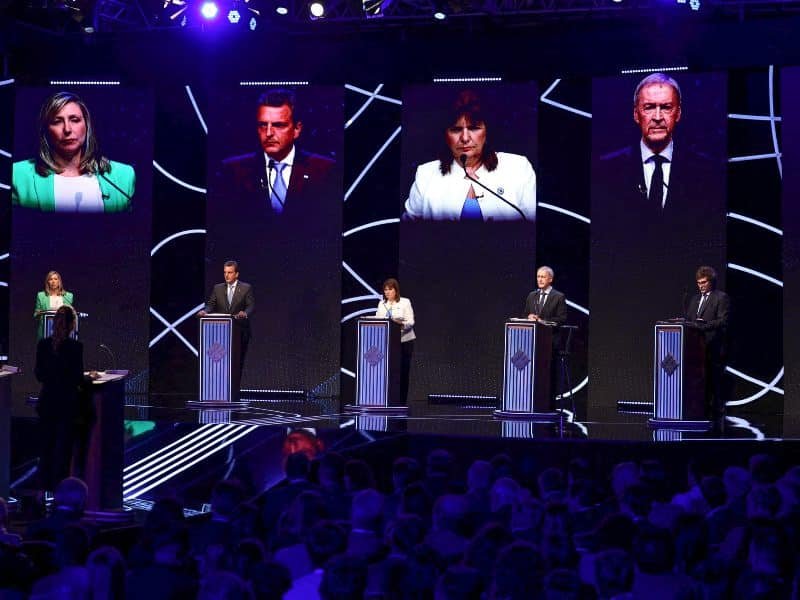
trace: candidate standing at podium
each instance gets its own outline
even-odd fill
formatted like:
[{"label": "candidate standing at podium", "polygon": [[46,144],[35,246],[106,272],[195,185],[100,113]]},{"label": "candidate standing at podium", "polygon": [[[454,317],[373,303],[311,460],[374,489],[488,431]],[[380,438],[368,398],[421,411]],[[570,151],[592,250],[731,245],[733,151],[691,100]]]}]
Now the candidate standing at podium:
[{"label": "candidate standing at podium", "polygon": [[389,278],[383,284],[383,297],[377,308],[375,317],[390,318],[402,325],[401,340],[401,400],[403,405],[407,405],[407,401],[411,360],[416,336],[414,330],[414,314],[410,299],[400,296],[399,282],[393,278]]},{"label": "candidate standing at podium", "polygon": [[253,314],[255,306],[254,294],[251,285],[239,280],[238,262],[234,260],[225,261],[223,269],[224,283],[216,284],[213,289],[206,303],[205,309],[200,311],[199,315],[203,316],[209,313],[223,313],[232,315],[239,322],[240,342],[240,376],[242,372],[251,335],[251,330],[249,319]]},{"label": "candidate standing at podium", "polygon": [[529,320],[539,320],[552,322],[561,325],[565,324],[567,317],[567,308],[565,295],[552,287],[552,283],[554,279],[554,270],[547,266],[542,266],[537,271],[537,290],[530,292],[525,302],[525,311]]},{"label": "candidate standing at podium", "polygon": [[44,338],[44,312],[51,310],[56,310],[62,306],[74,306],[74,293],[64,290],[62,278],[57,271],[49,271],[45,279],[44,290],[37,293],[35,307],[34,318],[37,319],[37,340]]},{"label": "candidate standing at podium", "polygon": [[726,340],[730,308],[730,300],[728,294],[716,289],[716,272],[711,266],[702,266],[697,269],[695,277],[699,293],[693,297],[687,308],[686,319],[695,323],[703,333],[705,340],[705,369],[706,375],[705,388],[706,408],[712,419],[717,420],[724,417],[725,402],[722,393],[722,378],[727,351]]}]

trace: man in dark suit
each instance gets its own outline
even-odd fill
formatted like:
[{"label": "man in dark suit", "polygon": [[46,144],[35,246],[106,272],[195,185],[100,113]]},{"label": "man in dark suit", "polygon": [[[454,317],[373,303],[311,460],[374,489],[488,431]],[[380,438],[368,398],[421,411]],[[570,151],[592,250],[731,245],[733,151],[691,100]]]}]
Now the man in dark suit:
[{"label": "man in dark suit", "polygon": [[700,266],[695,275],[699,293],[693,297],[687,308],[686,319],[695,323],[702,332],[705,339],[705,353],[706,405],[713,419],[717,420],[724,417],[725,400],[722,396],[722,378],[726,353],[726,338],[730,308],[730,300],[727,294],[716,289],[716,272],[711,266]]},{"label": "man in dark suit", "polygon": [[340,201],[336,203],[334,169],[336,163],[332,159],[298,149],[295,144],[302,132],[302,122],[299,118],[294,93],[284,89],[272,89],[259,96],[256,114],[256,124],[260,148],[257,152],[229,158],[222,163],[223,178],[227,184],[222,188],[229,191],[235,190],[235,213],[254,217],[271,218],[280,217],[315,221],[332,210],[341,211]]},{"label": "man in dark suit", "polygon": [[240,376],[243,367],[251,335],[251,329],[249,320],[253,313],[255,308],[254,294],[251,285],[239,280],[238,263],[233,260],[225,261],[223,271],[225,283],[216,284],[212,291],[204,309],[200,311],[199,316],[203,316],[209,313],[223,313],[233,315],[239,324],[240,340]]},{"label": "man in dark suit", "polygon": [[547,266],[542,266],[537,271],[537,290],[531,292],[526,299],[525,309],[528,319],[554,322],[558,325],[563,325],[567,318],[567,308],[565,295],[552,287],[554,276],[554,270]]}]

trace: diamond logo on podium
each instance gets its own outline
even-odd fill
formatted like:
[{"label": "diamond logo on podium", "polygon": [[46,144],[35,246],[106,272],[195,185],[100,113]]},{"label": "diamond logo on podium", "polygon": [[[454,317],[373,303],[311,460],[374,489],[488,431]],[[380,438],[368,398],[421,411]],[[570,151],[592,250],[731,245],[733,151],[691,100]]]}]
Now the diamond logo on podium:
[{"label": "diamond logo on podium", "polygon": [[522,350],[518,349],[516,353],[512,356],[511,361],[515,368],[520,371],[524,370],[530,363],[531,361],[530,357]]},{"label": "diamond logo on podium", "polygon": [[364,357],[368,364],[373,367],[377,365],[385,358],[377,346],[372,346],[364,353]]},{"label": "diamond logo on podium", "polygon": [[226,353],[225,348],[218,342],[213,344],[208,348],[207,352],[207,356],[214,362],[219,362],[225,357]]},{"label": "diamond logo on podium", "polygon": [[668,376],[672,376],[678,368],[679,364],[676,360],[672,354],[667,354],[667,356],[662,360],[660,365],[662,369],[666,372]]}]

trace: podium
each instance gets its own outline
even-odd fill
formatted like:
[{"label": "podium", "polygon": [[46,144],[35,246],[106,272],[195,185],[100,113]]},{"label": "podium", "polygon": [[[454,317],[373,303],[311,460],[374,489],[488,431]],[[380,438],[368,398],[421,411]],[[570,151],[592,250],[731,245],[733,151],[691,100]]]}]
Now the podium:
[{"label": "podium", "polygon": [[706,430],[711,428],[711,422],[706,414],[705,387],[706,380],[705,365],[705,339],[702,331],[689,322],[675,322],[664,321],[656,323],[654,331],[653,378],[654,415],[648,422],[652,428],[669,428],[689,430]]},{"label": "podium", "polygon": [[[43,339],[51,336],[53,332],[54,321],[57,310],[48,310],[43,313],[41,317],[44,320]],[[70,336],[74,339],[79,339],[78,335],[80,318],[87,315],[84,313],[78,313],[76,310],[75,327]]]},{"label": "podium", "polygon": [[531,420],[556,421],[560,418],[560,413],[552,409],[551,384],[551,370],[553,335],[554,326],[540,322],[523,319],[510,319],[505,324],[504,363],[503,389],[501,409],[494,411],[494,416],[502,418],[519,418]]},{"label": "podium", "polygon": [[132,514],[122,509],[123,491],[124,442],[124,407],[125,379],[128,374],[128,370],[109,370],[99,373],[98,379],[93,380],[90,385],[91,402],[94,406],[96,421],[90,432],[85,469],[85,479],[88,489],[86,513],[89,518],[96,521],[112,522],[130,521]]},{"label": "podium", "polygon": [[402,325],[388,318],[368,317],[358,319],[358,333],[356,370],[356,403],[345,407],[347,410],[403,413],[407,410],[407,406],[403,405],[400,395],[401,360],[401,335]]},{"label": "podium", "polygon": [[240,324],[233,316],[226,314],[209,314],[200,317],[199,356],[199,393],[198,404],[207,407],[214,405],[227,405],[239,402],[240,379],[241,375],[240,360],[240,347],[241,339]]},{"label": "podium", "polygon": [[11,396],[11,379],[13,375],[20,372],[19,368],[6,365],[0,368],[0,497],[8,499],[9,497],[11,450],[10,445]]}]

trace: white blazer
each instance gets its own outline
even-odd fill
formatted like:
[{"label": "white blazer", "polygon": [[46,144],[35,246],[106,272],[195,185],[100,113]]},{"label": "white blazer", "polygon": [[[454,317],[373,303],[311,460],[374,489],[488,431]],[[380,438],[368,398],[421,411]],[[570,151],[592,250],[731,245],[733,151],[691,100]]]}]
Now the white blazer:
[{"label": "white blazer", "polygon": [[414,328],[414,312],[410,300],[405,297],[401,297],[398,302],[381,300],[379,303],[375,316],[384,318],[388,317],[402,321],[402,329],[401,342],[406,342],[416,339]]},{"label": "white blazer", "polygon": [[[406,202],[403,218],[407,220],[459,220],[471,184],[476,194],[484,221],[521,220],[519,213],[485,189],[467,179],[462,166],[454,160],[447,176],[440,173],[438,160],[422,164],[417,169],[415,179]],[[490,173],[482,164],[476,172],[477,180],[519,208],[529,221],[535,221],[536,207],[536,177],[533,167],[526,157],[516,154],[497,152],[498,167]]]}]

